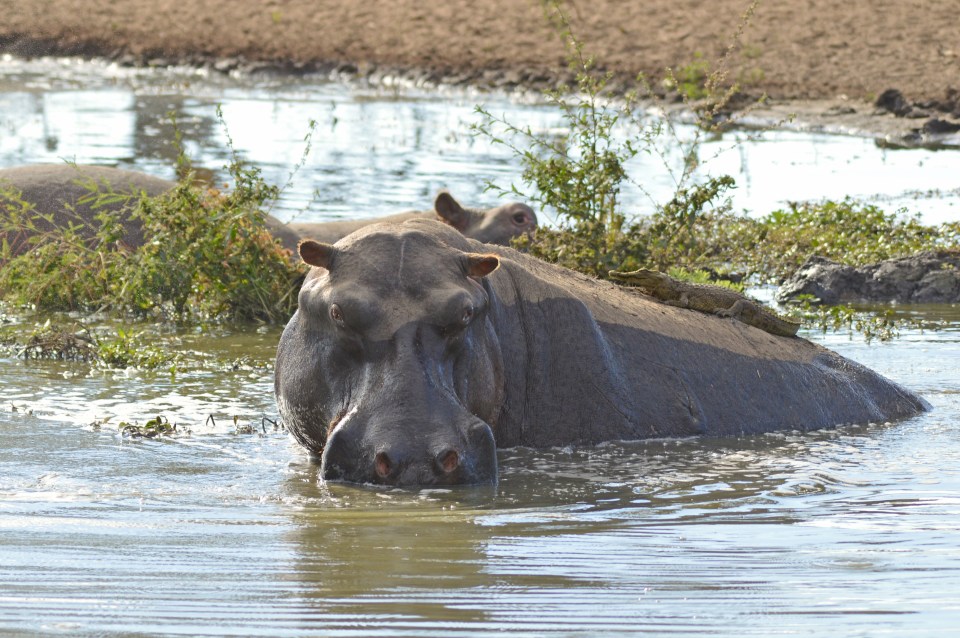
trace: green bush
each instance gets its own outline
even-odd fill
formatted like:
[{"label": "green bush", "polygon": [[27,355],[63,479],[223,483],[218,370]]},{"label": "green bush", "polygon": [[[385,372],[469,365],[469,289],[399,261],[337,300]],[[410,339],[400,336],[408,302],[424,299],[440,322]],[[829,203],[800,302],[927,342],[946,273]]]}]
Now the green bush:
[{"label": "green bush", "polygon": [[[235,187],[226,193],[198,184],[189,169],[174,190],[154,198],[141,193],[120,194],[96,183],[84,184],[91,192],[81,200],[98,212],[92,222],[72,221],[58,227],[20,200],[15,192],[7,191],[0,200],[0,233],[6,236],[29,236],[30,251],[14,257],[6,244],[0,259],[5,263],[0,273],[0,294],[7,303],[43,310],[107,311],[138,316],[155,316],[174,321],[207,321],[211,320],[281,322],[290,317],[296,305],[296,280],[303,271],[269,233],[263,206],[277,197],[278,189],[263,182],[258,170],[236,160],[228,167]],[[121,241],[125,222],[141,226],[144,240],[141,246],[130,246]]]},{"label": "green bush", "polygon": [[[725,57],[712,69],[703,59],[683,73],[712,103],[698,112],[699,124],[692,139],[681,140],[669,118],[646,116],[639,107],[639,97],[653,99],[655,95],[645,77],[636,78],[636,90],[614,98],[610,96],[611,74],[602,72],[584,51],[558,0],[544,1],[545,14],[563,41],[577,86],[545,91],[545,97],[563,116],[566,134],[547,135],[517,126],[479,106],[480,123],[474,126],[475,132],[512,149],[523,167],[520,186],[512,183],[508,189],[489,183],[491,189],[520,196],[558,215],[558,229],[541,227],[531,238],[519,238],[518,246],[543,259],[605,279],[610,269],[629,270],[647,266],[663,270],[674,266],[697,269],[706,263],[724,263],[705,229],[717,226],[711,220],[730,213],[725,191],[735,186],[732,176],[709,177],[697,185],[693,179],[698,145],[704,132],[713,130],[716,113],[725,106],[736,87],[723,87]],[[628,215],[621,207],[620,190],[627,181],[644,190],[642,184],[628,176],[626,164],[641,153],[662,158],[677,190],[667,203],[653,201],[652,212],[644,217],[640,210]],[[667,145],[679,145],[686,160],[680,169],[669,166]],[[674,86],[681,99],[690,100],[686,84]],[[756,3],[750,5],[742,22],[748,22]]]},{"label": "green bush", "polygon": [[960,246],[960,222],[949,222],[937,226],[923,225],[918,215],[908,215],[903,209],[889,214],[876,206],[848,198],[841,201],[829,201],[792,203],[785,209],[775,211],[750,224],[756,234],[738,249],[744,256],[742,268],[762,276],[765,280],[778,282],[789,276],[811,255],[818,255],[840,263],[857,266],[909,255],[922,250]]}]

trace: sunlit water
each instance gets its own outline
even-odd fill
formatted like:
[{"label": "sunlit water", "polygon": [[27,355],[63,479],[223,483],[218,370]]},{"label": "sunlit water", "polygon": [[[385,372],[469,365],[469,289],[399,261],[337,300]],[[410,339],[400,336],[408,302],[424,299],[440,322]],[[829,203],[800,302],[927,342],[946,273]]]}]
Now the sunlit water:
[{"label": "sunlit water", "polygon": [[[352,636],[562,635],[767,636],[948,636],[960,623],[960,308],[923,309],[929,319],[947,318],[948,330],[909,333],[885,345],[837,336],[807,335],[920,393],[934,406],[931,412],[903,422],[743,438],[613,443],[592,448],[500,451],[500,484],[495,488],[387,491],[323,484],[304,452],[267,419],[276,419],[270,371],[123,372],[94,370],[84,364],[0,359],[0,626],[2,634]],[[222,101],[235,143],[279,182],[298,160],[307,117],[321,121],[313,152],[291,201],[319,186],[322,194],[306,214],[319,217],[409,208],[445,185],[466,201],[483,200],[478,177],[512,177],[517,169],[506,154],[465,135],[474,95],[393,99],[380,91],[334,86],[234,86],[228,80],[181,79],[183,96],[126,71],[109,81],[100,68],[57,80],[46,71],[23,75],[0,93],[0,164],[12,165],[66,156],[171,174],[163,112],[176,107],[203,163],[215,167],[226,155],[210,104]],[[942,153],[882,151],[863,141],[777,134],[760,145],[783,163],[823,164],[825,176],[865,166],[955,157]],[[272,359],[279,332],[254,330],[232,334],[184,334],[184,345],[226,358]],[[180,436],[136,440],[119,435],[120,422],[144,423],[159,413],[177,423]],[[832,167],[823,154],[807,157],[799,147],[859,149]],[[549,114],[499,98],[501,107],[547,123]],[[809,185],[809,196],[828,195],[828,176]],[[893,185],[880,178],[862,184],[876,190]],[[767,162],[755,161],[750,171],[770,171]],[[783,189],[804,187],[780,177]]]},{"label": "sunlit water", "polygon": [[[497,633],[516,635],[712,635],[930,636],[960,626],[960,315],[951,310],[952,330],[906,334],[893,343],[869,345],[846,337],[815,338],[922,394],[935,409],[905,422],[731,439],[611,443],[592,448],[500,451],[501,478],[498,487],[393,492],[323,484],[302,449],[261,417],[276,419],[270,371],[161,373],[97,371],[81,364],[0,359],[0,438],[0,631],[10,633],[240,635],[446,636]],[[199,338],[192,348],[269,360],[277,331]],[[179,437],[133,440],[119,434],[120,422],[143,423],[159,413],[178,423]],[[237,434],[238,426],[253,425],[255,433]]]},{"label": "sunlit water", "polygon": [[[429,208],[438,189],[447,188],[465,204],[495,204],[495,194],[483,190],[490,179],[505,188],[519,183],[519,162],[508,148],[472,134],[471,125],[481,122],[473,107],[481,103],[494,115],[537,132],[564,133],[563,122],[555,111],[535,102],[453,88],[428,93],[417,89],[326,82],[321,79],[278,76],[230,77],[189,69],[162,72],[71,60],[23,61],[0,57],[0,168],[39,162],[70,161],[113,165],[173,178],[176,155],[170,113],[176,114],[188,152],[198,166],[217,171],[230,159],[228,134],[240,155],[262,169],[268,182],[284,186],[303,157],[311,120],[317,123],[309,153],[274,212],[283,220],[318,221],[337,218],[375,217],[404,210]],[[771,130],[764,133],[731,132],[701,144],[698,176],[728,174],[735,176],[734,209],[763,215],[792,201],[855,196],[893,210],[904,206],[931,222],[959,219],[960,185],[957,151],[889,150],[868,139]],[[628,165],[630,174],[644,189],[628,184],[622,192],[626,211],[649,213],[654,202],[666,203],[676,186],[666,166],[678,173],[683,159],[666,134],[657,146],[667,157],[643,153]],[[225,130],[215,115],[217,104],[222,106]],[[693,130],[681,127],[678,135],[687,140]]]}]

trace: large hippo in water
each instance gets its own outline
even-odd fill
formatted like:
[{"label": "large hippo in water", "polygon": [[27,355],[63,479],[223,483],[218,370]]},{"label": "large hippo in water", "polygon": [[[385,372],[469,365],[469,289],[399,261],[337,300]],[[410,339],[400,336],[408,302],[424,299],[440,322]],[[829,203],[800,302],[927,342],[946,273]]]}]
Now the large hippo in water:
[{"label": "large hippo in water", "polygon": [[[107,184],[118,193],[143,192],[153,197],[171,190],[177,183],[139,172],[100,166],[56,164],[52,165],[37,165],[0,169],[0,188],[11,187],[19,191],[23,200],[32,204],[37,212],[52,216],[55,224],[62,227],[71,222],[88,227],[94,223],[96,213],[85,198],[91,194],[90,184]],[[521,203],[512,203],[486,210],[462,207],[448,192],[441,192],[436,198],[434,211],[413,211],[382,218],[397,221],[415,218],[438,218],[470,237],[483,242],[507,245],[512,238],[531,232],[537,227],[537,217],[530,207]],[[268,229],[287,248],[295,252],[298,241],[305,236],[333,242],[364,226],[377,222],[381,219],[310,223],[284,223],[268,214],[266,221]],[[143,240],[140,225],[130,220],[125,224],[125,242],[138,246]],[[7,237],[14,254],[21,254],[28,246],[23,237]]]},{"label": "large hippo in water", "polygon": [[923,400],[868,369],[802,338],[775,336],[740,322],[659,303],[650,297],[543,262],[509,249],[473,242],[440,223],[422,220],[366,227],[333,245],[309,240],[300,243],[300,256],[311,268],[300,291],[299,308],[285,328],[278,347],[275,388],[279,410],[291,434],[321,461],[321,474],[328,480],[401,485],[493,482],[497,480],[495,446],[558,446],[670,436],[747,434],[905,418],[929,407]]}]

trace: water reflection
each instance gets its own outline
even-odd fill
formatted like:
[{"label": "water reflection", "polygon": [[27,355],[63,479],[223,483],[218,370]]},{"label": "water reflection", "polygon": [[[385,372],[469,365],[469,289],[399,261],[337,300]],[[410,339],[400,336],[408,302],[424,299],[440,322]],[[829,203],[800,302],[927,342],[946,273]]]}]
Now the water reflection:
[{"label": "water reflection", "polygon": [[299,476],[290,483],[309,504],[291,515],[295,530],[288,537],[297,549],[296,574],[304,601],[312,615],[323,615],[327,628],[350,626],[362,618],[364,626],[375,627],[388,618],[387,624],[394,625],[412,621],[476,623],[486,620],[482,609],[462,608],[455,603],[458,596],[469,597],[469,591],[496,587],[496,578],[485,571],[486,559],[484,549],[494,530],[477,524],[472,502],[493,501],[491,491],[456,490],[452,492],[383,492],[331,485],[318,488],[316,467],[309,469],[306,482]]},{"label": "water reflection", "polygon": [[[298,579],[307,609],[303,630],[320,627],[336,636],[385,631],[402,635],[464,635],[495,630],[534,635],[580,633],[618,635],[654,632],[765,635],[773,631],[835,631],[838,623],[854,632],[870,626],[893,632],[910,628],[919,612],[935,623],[945,595],[928,605],[924,589],[938,578],[940,560],[957,561],[951,529],[934,521],[960,514],[957,499],[943,498],[942,488],[905,492],[897,487],[910,482],[914,467],[887,468],[876,460],[892,439],[917,432],[912,424],[866,426],[826,432],[706,441],[665,441],[611,445],[579,450],[506,450],[501,455],[503,475],[495,500],[457,490],[425,493],[318,485],[315,467],[289,481],[288,488],[308,503],[293,515]],[[905,557],[920,570],[914,591],[897,580]]]},{"label": "water reflection", "polygon": [[[471,134],[470,124],[479,121],[473,109],[478,102],[517,125],[537,131],[563,133],[561,118],[548,107],[512,101],[504,95],[450,91],[444,94],[328,83],[321,79],[262,76],[227,77],[189,69],[158,70],[124,69],[100,62],[44,60],[25,62],[7,57],[0,59],[0,150],[0,167],[65,160],[116,165],[173,178],[176,153],[169,113],[176,113],[188,152],[198,165],[218,172],[231,156],[228,134],[239,154],[261,168],[268,182],[286,185],[295,166],[304,161],[275,212],[280,218],[319,221],[341,217],[373,217],[408,209],[429,207],[437,190],[448,187],[462,202],[490,205],[494,196],[485,190],[486,179],[505,187],[518,180],[521,169],[510,151]],[[892,210],[905,205],[931,223],[956,218],[959,195],[953,151],[889,150],[860,138],[777,131],[759,134],[733,132],[705,141],[698,153],[699,177],[728,173],[737,177],[738,189],[732,194],[734,208],[762,214],[795,200],[857,196]],[[622,194],[627,211],[649,212],[653,203],[666,201],[676,185],[658,157],[642,154],[630,163],[630,172],[641,180],[643,189],[627,184]],[[674,170],[683,164],[682,152],[665,139],[663,153]],[[302,160],[311,119],[317,123],[310,155]],[[221,105],[227,130],[216,120],[217,104]],[[692,130],[680,128],[680,136],[691,136]]]}]

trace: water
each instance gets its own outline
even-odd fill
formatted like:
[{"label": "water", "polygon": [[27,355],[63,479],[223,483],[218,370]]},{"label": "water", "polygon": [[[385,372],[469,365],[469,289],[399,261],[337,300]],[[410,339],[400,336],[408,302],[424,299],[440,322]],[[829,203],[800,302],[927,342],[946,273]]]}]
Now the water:
[{"label": "water", "polygon": [[[377,490],[324,484],[302,450],[261,417],[276,418],[270,370],[182,373],[96,371],[83,364],[0,359],[0,382],[5,400],[0,416],[0,633],[327,636],[565,635],[741,635],[929,636],[960,625],[960,312],[952,308],[949,331],[906,334],[894,343],[868,345],[855,339],[813,337],[923,394],[935,409],[905,422],[743,438],[612,443],[593,448],[501,451],[499,486],[445,490]],[[274,331],[198,337],[186,345],[219,355],[268,360],[278,337]],[[159,412],[178,422],[179,437],[147,440],[119,436],[120,421],[144,423]],[[233,418],[255,431],[238,435]]]},{"label": "water", "polygon": [[[905,422],[743,438],[612,443],[591,448],[501,451],[499,486],[445,490],[379,490],[324,484],[302,450],[266,419],[276,419],[270,370],[256,365],[232,370],[208,366],[179,373],[96,370],[80,363],[0,361],[0,634],[92,635],[445,636],[508,635],[815,636],[946,636],[960,620],[960,307],[903,309],[950,322],[941,332],[908,332],[895,342],[869,344],[842,336],[806,335],[921,393],[935,409]],[[335,135],[316,139],[301,194],[322,183],[321,196],[304,215],[333,216],[360,208],[371,213],[409,207],[446,185],[465,201],[482,198],[476,176],[512,176],[516,168],[501,150],[468,140],[460,121],[471,113],[470,96],[397,98],[378,91],[340,86],[233,86],[230,80],[183,76],[180,99],[144,73],[47,62],[0,81],[0,166],[68,156],[168,174],[171,158],[161,114],[175,103],[205,166],[214,166],[225,157],[222,135],[209,111],[211,102],[222,101],[235,143],[280,181],[300,156],[304,119],[336,111]],[[179,346],[218,358],[270,362],[279,336],[277,329],[182,333]],[[848,166],[952,162],[952,153],[883,151],[857,139],[809,139],[814,148],[855,148],[874,159],[847,157]],[[144,423],[159,413],[178,423],[178,437],[133,440],[119,435],[120,422]],[[780,133],[759,145],[803,163],[802,138]],[[502,106],[548,120],[540,108],[499,99]],[[377,137],[368,129],[383,121],[397,122]],[[750,161],[752,184],[767,162]],[[824,176],[844,166],[824,160]],[[41,65],[70,69],[61,78]],[[298,194],[287,201],[285,212],[299,207]]]},{"label": "water", "polygon": [[[447,188],[465,204],[493,205],[496,195],[483,190],[488,179],[504,187],[518,181],[519,165],[508,148],[471,135],[471,125],[480,121],[473,108],[480,102],[493,114],[535,131],[563,133],[563,122],[553,111],[531,101],[453,89],[429,93],[407,88],[338,84],[309,79],[278,77],[230,77],[187,69],[162,72],[71,60],[24,61],[0,57],[0,167],[67,160],[132,168],[171,179],[174,175],[173,127],[167,114],[176,113],[188,152],[197,165],[218,172],[230,157],[227,134],[217,120],[216,105],[220,103],[229,135],[240,154],[262,169],[268,182],[283,186],[303,156],[310,120],[317,122],[311,150],[274,212],[280,219],[306,221],[380,216],[404,210],[429,208],[438,189]],[[852,195],[891,210],[906,207],[930,223],[959,219],[960,185],[956,151],[886,149],[867,139],[785,131],[761,133],[732,132],[705,142],[699,150],[700,176],[730,174],[738,180],[733,202],[735,209],[762,215],[793,201]],[[665,203],[674,191],[674,182],[659,157],[642,153],[628,167],[650,196],[631,184],[624,188],[625,211],[650,212],[653,201]],[[668,165],[676,172],[683,159],[663,138]],[[680,128],[680,136],[692,135],[690,128]]]}]

